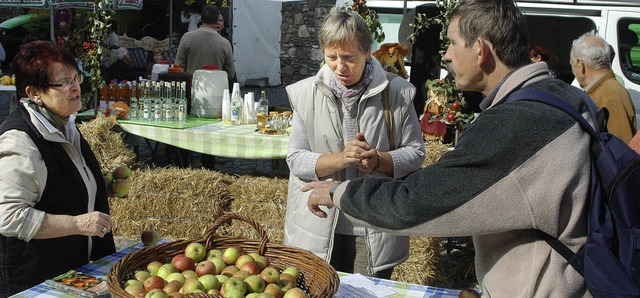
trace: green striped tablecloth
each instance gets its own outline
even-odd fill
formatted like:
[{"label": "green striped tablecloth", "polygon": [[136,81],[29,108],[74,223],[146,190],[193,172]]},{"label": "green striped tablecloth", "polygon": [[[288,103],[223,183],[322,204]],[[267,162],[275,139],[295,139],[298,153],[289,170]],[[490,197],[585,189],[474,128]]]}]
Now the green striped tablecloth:
[{"label": "green striped tablecloth", "polygon": [[[223,124],[218,120],[189,118],[188,122],[181,125],[186,128],[175,128],[175,123],[149,122],[151,123],[118,120],[118,124],[126,132],[159,142],[185,149],[210,155],[235,158],[262,159],[278,159],[287,158],[288,136],[284,135],[265,135],[255,131],[256,124],[238,125]],[[199,121],[197,125],[189,125],[194,121]]]}]

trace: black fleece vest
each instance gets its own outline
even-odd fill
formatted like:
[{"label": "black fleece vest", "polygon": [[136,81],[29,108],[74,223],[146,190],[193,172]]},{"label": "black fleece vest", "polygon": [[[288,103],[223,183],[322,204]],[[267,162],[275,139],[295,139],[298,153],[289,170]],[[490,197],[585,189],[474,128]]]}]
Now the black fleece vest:
[{"label": "black fleece vest", "polygon": [[[84,265],[90,260],[95,260],[115,252],[115,247],[112,233],[108,233],[104,238],[92,237],[92,249],[90,258],[88,254],[88,236],[75,235],[50,239],[33,239],[27,242],[14,237],[6,237],[0,234],[0,297],[11,295],[36,285],[47,279]],[[88,200],[86,187],[80,174],[61,144],[45,140],[30,120],[29,114],[21,104],[7,117],[0,127],[0,135],[9,130],[15,129],[23,131],[29,135],[39,150],[46,165],[47,171],[47,179],[43,194],[39,201],[33,208],[52,214],[78,215],[87,213]],[[81,151],[88,167],[87,171],[91,171],[98,185],[95,206],[95,210],[109,214],[109,209],[106,189],[98,162],[85,139],[81,135]]]}]

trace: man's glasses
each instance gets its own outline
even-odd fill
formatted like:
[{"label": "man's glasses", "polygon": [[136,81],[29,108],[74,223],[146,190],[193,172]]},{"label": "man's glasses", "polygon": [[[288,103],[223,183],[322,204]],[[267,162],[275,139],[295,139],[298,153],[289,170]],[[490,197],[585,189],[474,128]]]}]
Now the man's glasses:
[{"label": "man's glasses", "polygon": [[76,74],[73,78],[69,79],[66,80],[61,83],[48,83],[47,85],[51,87],[51,86],[56,87],[63,87],[64,89],[68,89],[72,84],[77,83],[80,85],[83,82],[84,78],[81,74]]}]

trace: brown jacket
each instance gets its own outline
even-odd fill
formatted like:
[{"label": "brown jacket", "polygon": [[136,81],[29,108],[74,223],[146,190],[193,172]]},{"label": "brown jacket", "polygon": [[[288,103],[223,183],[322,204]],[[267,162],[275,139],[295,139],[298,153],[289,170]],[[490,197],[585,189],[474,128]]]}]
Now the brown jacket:
[{"label": "brown jacket", "polygon": [[635,109],[628,92],[616,79],[613,72],[611,70],[603,76],[587,90],[587,94],[592,98],[599,108],[606,107],[609,112],[609,120],[607,124],[608,131],[614,135],[629,143],[636,132],[636,120]]}]

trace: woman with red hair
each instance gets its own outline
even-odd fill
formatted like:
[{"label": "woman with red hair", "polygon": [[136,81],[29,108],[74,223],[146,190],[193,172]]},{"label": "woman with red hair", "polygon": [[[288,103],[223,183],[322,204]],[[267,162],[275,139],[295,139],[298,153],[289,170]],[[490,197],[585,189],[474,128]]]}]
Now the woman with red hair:
[{"label": "woman with red hair", "polygon": [[17,107],[0,126],[0,297],[6,297],[36,285],[46,280],[115,252],[106,188],[99,164],[90,147],[75,125],[76,112],[82,107],[80,89],[83,78],[76,61],[69,51],[49,41],[33,41],[22,46],[11,64],[16,75]]},{"label": "woman with red hair", "polygon": [[536,45],[531,48],[530,53],[530,57],[532,62],[543,62],[547,63],[550,73],[554,78],[558,79],[563,80],[562,75],[558,69],[558,65],[559,61],[557,56],[555,54],[548,52],[545,48],[540,45]]}]

